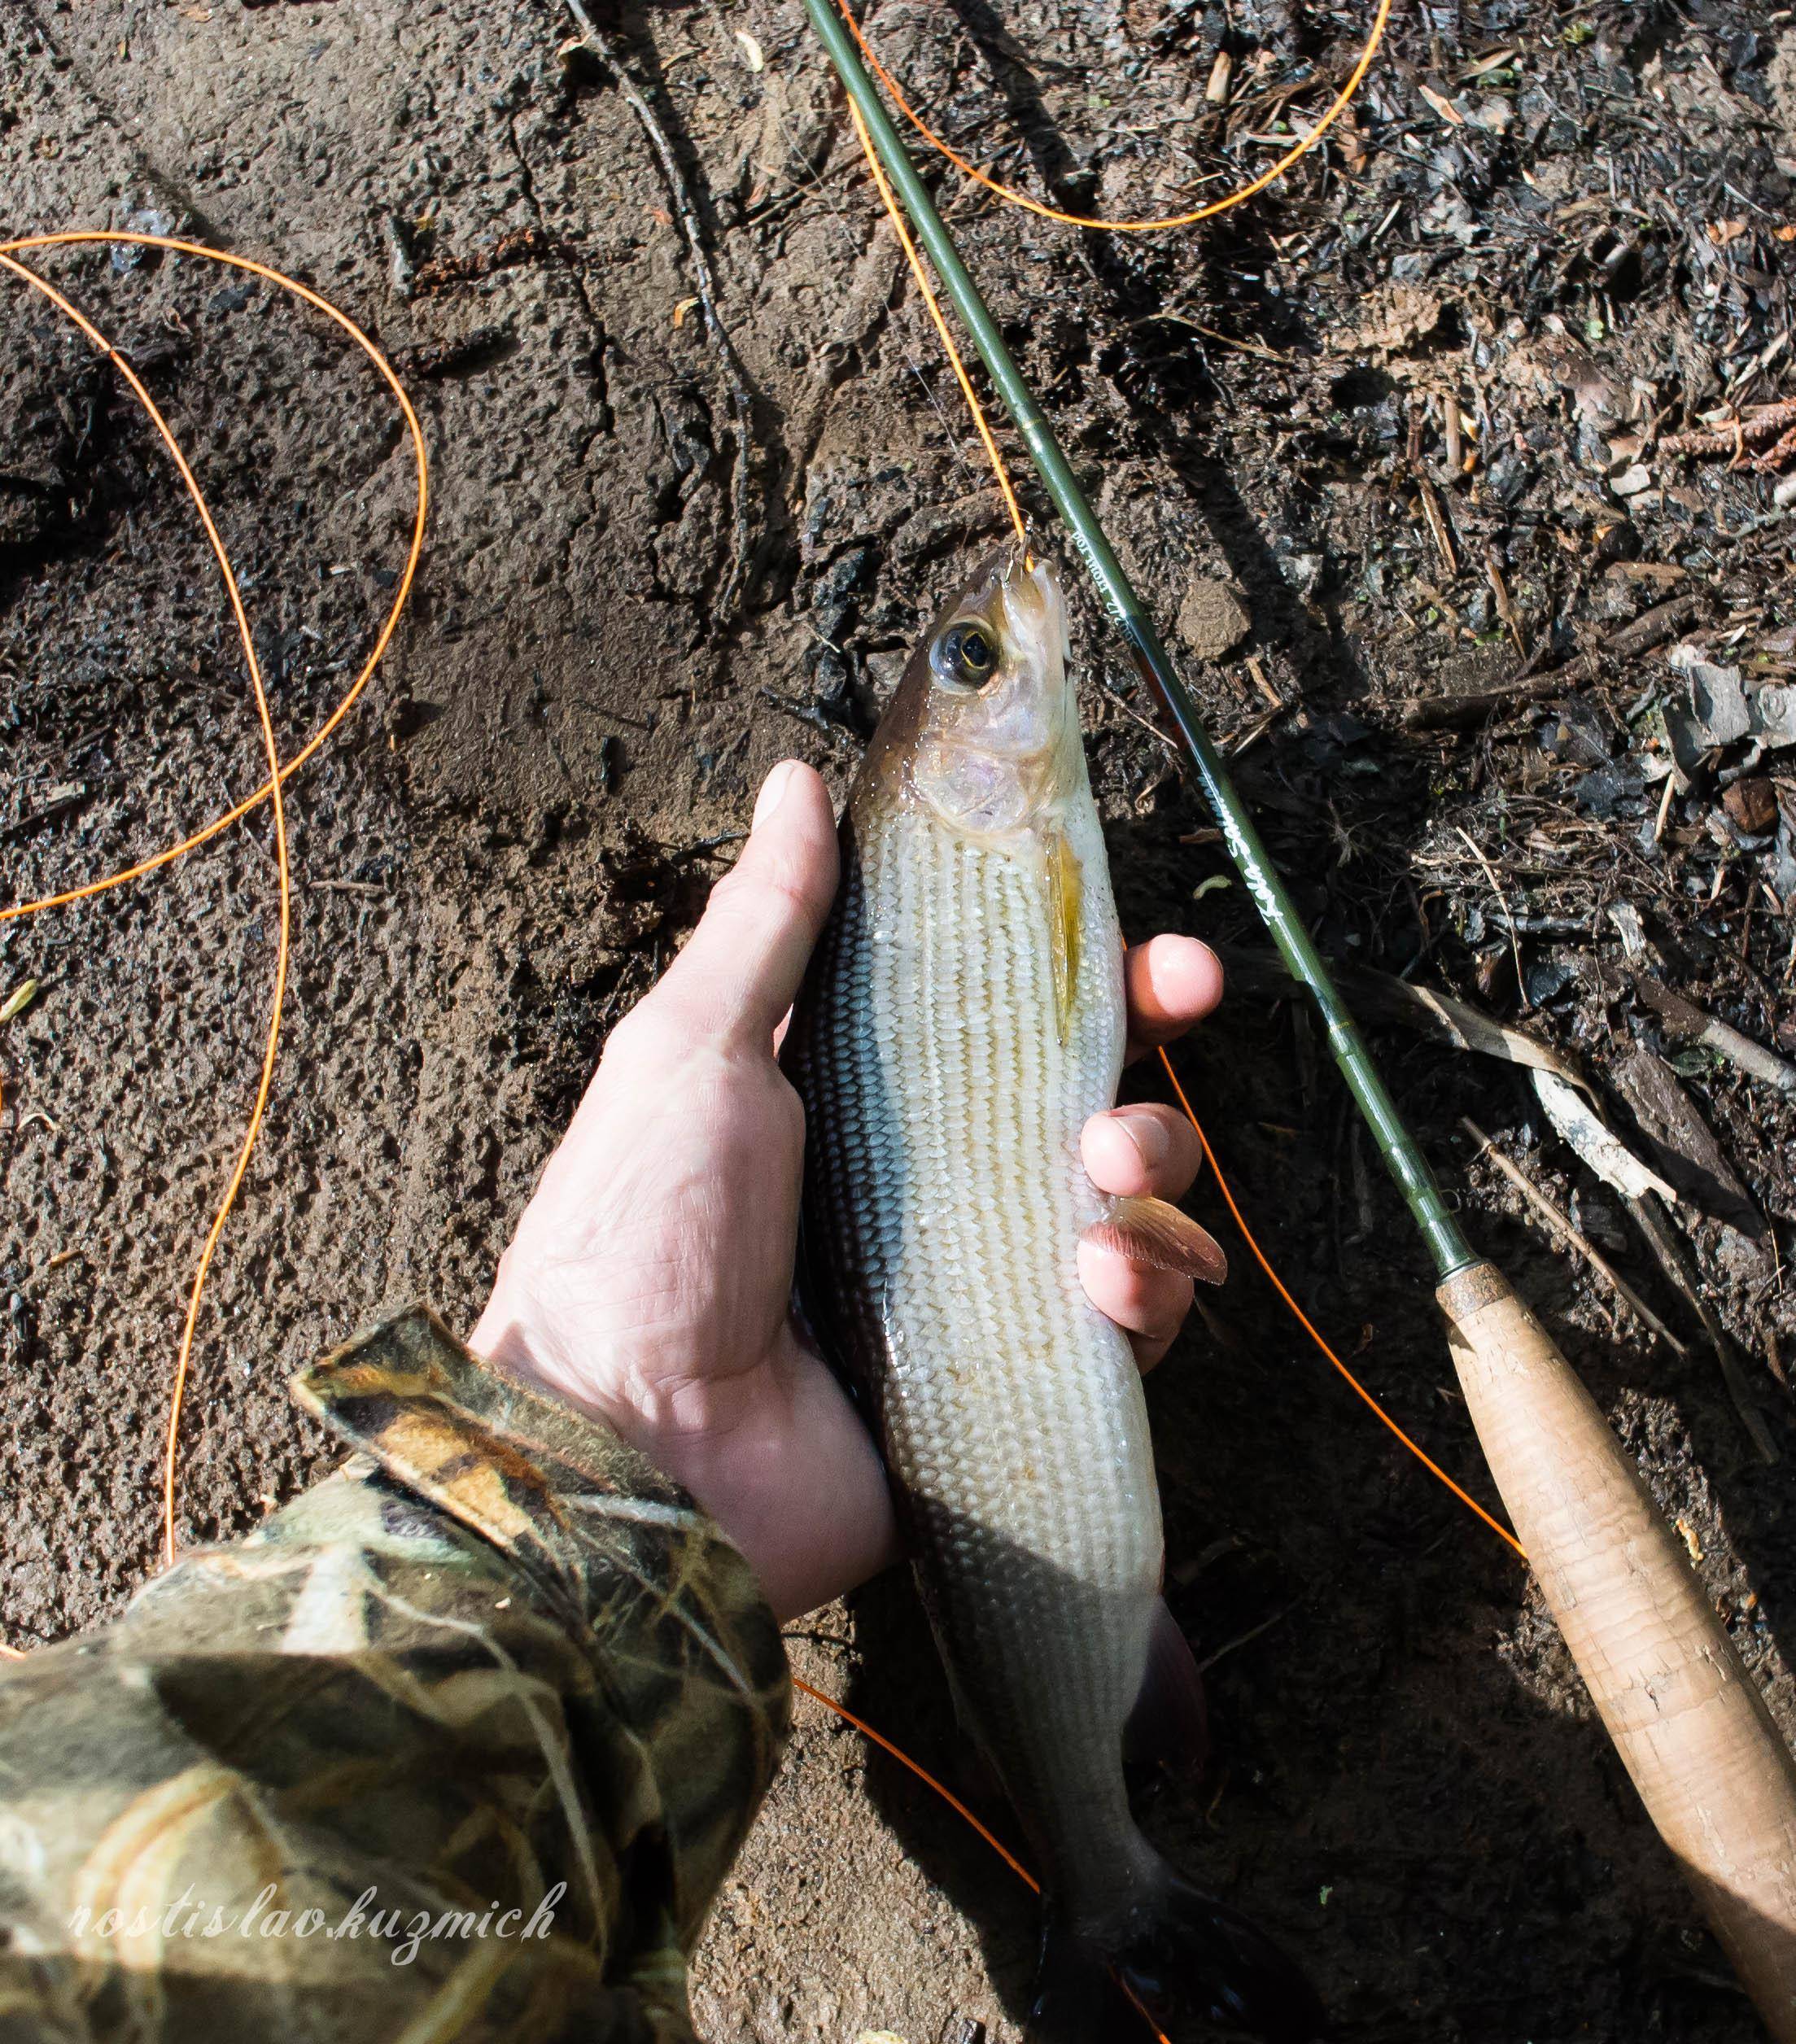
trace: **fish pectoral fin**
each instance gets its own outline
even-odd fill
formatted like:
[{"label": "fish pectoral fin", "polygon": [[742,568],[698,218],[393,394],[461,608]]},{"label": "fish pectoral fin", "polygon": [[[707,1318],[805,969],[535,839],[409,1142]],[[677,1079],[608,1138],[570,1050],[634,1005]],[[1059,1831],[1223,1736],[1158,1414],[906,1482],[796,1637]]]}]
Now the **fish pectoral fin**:
[{"label": "fish pectoral fin", "polygon": [[1063,1043],[1068,1041],[1077,989],[1083,934],[1084,903],[1082,868],[1067,836],[1057,828],[1051,832],[1046,849],[1049,932],[1059,1040]]},{"label": "fish pectoral fin", "polygon": [[1083,1238],[1096,1246],[1116,1251],[1132,1261],[1153,1269],[1180,1273],[1206,1283],[1219,1286],[1227,1276],[1227,1260],[1224,1251],[1207,1230],[1171,1203],[1146,1195],[1118,1198],[1110,1217],[1088,1228]]}]

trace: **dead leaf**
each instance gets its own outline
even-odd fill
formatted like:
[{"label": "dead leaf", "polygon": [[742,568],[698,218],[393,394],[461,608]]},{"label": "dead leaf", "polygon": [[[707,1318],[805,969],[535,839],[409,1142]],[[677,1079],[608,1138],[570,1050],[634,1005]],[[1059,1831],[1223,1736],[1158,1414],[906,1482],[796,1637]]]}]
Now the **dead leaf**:
[{"label": "dead leaf", "polygon": [[1438,115],[1452,125],[1461,126],[1466,124],[1465,117],[1445,96],[1425,83],[1420,83],[1418,87],[1422,97]]},{"label": "dead leaf", "polygon": [[1369,355],[1379,360],[1408,352],[1438,329],[1446,305],[1443,296],[1406,283],[1370,289],[1362,302],[1366,316],[1357,326],[1348,330],[1330,330],[1327,344],[1333,352]]},{"label": "dead leaf", "polygon": [[1709,238],[1716,247],[1726,247],[1747,232],[1749,223],[1745,216],[1710,223],[1706,230]]},{"label": "dead leaf", "polygon": [[29,977],[22,982],[0,1006],[0,1023],[8,1022],[15,1019],[29,1006],[39,990],[39,981],[34,977]]}]

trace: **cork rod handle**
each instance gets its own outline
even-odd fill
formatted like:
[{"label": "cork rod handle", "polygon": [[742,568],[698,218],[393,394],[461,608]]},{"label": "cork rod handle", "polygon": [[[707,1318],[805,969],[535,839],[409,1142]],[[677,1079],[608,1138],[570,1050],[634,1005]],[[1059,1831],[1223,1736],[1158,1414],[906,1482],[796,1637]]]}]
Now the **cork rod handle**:
[{"label": "cork rod handle", "polygon": [[1480,1263],[1445,1280],[1436,1295],[1448,1320],[1454,1364],[1492,1473],[1552,1613],[1652,1820],[1671,1849],[1777,2044],[1796,2044],[1796,1766],[1674,1535],[1597,1406],[1547,1333],[1492,1265]]}]

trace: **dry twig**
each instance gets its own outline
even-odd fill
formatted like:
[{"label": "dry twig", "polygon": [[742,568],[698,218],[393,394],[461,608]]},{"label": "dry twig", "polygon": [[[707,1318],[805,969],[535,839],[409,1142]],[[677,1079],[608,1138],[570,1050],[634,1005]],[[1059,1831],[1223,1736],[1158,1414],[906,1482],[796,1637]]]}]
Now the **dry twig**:
[{"label": "dry twig", "polygon": [[1562,1238],[1571,1245],[1607,1282],[1632,1313],[1680,1358],[1688,1356],[1688,1349],[1542,1189],[1534,1184],[1471,1119],[1462,1116],[1461,1125],[1478,1146],[1478,1154],[1488,1154],[1491,1160]]},{"label": "dry twig", "polygon": [[738,443],[732,475],[732,504],[735,548],[730,574],[719,601],[719,611],[732,613],[745,593],[751,557],[751,522],[748,503],[752,432],[753,396],[743,365],[717,308],[717,295],[697,212],[669,137],[609,37],[598,28],[581,0],[565,0],[585,45],[616,78],[618,90],[647,133],[666,181],[688,250],[695,286],[708,334],[724,369]]},{"label": "dry twig", "polygon": [[1526,660],[1527,651],[1520,618],[1501,570],[1496,549],[1487,548],[1485,557],[1486,572],[1498,613],[1510,635],[1519,654]]}]

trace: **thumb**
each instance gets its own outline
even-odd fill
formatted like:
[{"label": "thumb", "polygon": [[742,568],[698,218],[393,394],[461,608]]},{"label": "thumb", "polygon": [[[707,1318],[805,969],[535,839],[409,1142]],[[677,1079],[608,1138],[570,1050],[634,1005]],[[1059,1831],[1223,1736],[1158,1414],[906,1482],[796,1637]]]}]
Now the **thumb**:
[{"label": "thumb", "polygon": [[649,1000],[700,1033],[738,1033],[766,1042],[792,1003],[835,894],[838,861],[832,808],[825,784],[812,767],[790,759],[773,768],[759,793],[749,836],[734,869],[714,887],[698,926]]}]

